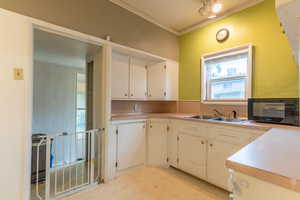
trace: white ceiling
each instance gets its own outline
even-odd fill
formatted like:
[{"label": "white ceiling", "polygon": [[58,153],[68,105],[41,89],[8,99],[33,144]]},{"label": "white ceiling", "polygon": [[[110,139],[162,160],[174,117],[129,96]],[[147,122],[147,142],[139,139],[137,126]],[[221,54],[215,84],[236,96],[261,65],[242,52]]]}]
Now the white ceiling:
[{"label": "white ceiling", "polygon": [[[200,4],[201,0],[109,0],[112,2],[148,20],[170,31],[179,35],[193,29],[193,27],[209,22],[207,18],[200,15],[198,11],[201,5]],[[223,8],[218,16],[221,17],[241,10],[254,5],[264,0],[219,0],[223,3]]]},{"label": "white ceiling", "polygon": [[69,67],[83,68],[86,66],[87,58],[97,52],[100,47],[90,44],[58,35],[39,30],[34,30],[34,59],[39,61],[61,65]]}]

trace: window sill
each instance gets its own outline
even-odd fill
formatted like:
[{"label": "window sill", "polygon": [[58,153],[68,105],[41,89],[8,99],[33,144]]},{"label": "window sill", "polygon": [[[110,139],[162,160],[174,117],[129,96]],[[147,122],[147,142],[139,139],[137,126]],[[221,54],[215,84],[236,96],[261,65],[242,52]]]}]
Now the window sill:
[{"label": "window sill", "polygon": [[246,101],[233,101],[235,100],[231,101],[225,101],[219,100],[221,101],[215,101],[203,100],[200,102],[204,104],[208,104],[215,105],[213,104],[218,105],[248,105],[248,102]]}]

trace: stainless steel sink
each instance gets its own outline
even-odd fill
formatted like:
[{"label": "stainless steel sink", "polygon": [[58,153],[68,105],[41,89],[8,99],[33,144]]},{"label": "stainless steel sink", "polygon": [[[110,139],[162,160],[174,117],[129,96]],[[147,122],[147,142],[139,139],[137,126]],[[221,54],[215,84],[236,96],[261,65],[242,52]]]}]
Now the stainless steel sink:
[{"label": "stainless steel sink", "polygon": [[193,119],[206,120],[214,121],[227,122],[238,123],[247,122],[247,119],[235,119],[229,118],[217,117],[213,116],[201,115],[195,115],[191,116],[184,117],[187,118]]},{"label": "stainless steel sink", "polygon": [[199,115],[194,115],[192,116],[188,116],[184,118],[188,118],[193,119],[206,120],[210,120],[215,118],[217,118],[213,116]]}]

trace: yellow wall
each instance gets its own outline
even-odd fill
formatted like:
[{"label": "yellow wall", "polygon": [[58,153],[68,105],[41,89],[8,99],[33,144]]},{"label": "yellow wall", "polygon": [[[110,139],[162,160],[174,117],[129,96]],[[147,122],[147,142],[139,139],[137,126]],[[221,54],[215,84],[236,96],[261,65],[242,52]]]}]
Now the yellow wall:
[{"label": "yellow wall", "polygon": [[[252,85],[253,97],[298,97],[298,68],[292,55],[291,48],[286,37],[282,32],[279,20],[275,11],[275,0],[265,0],[264,2],[201,28],[186,34],[180,37],[180,99],[189,100],[200,100],[200,57],[204,54],[229,48],[248,43],[252,43],[254,47],[253,86]],[[230,37],[225,43],[218,43],[215,38],[216,32],[220,29],[225,27],[230,30]]]}]

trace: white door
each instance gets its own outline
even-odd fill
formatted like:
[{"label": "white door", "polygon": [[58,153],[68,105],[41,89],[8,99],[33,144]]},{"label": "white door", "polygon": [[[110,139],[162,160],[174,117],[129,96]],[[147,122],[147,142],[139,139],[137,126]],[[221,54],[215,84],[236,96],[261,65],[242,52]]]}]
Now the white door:
[{"label": "white door", "polygon": [[170,128],[167,134],[167,150],[168,156],[167,154],[168,160],[168,164],[172,166],[177,168],[178,148],[177,150],[178,143],[177,140],[177,136],[176,131],[175,131],[173,126],[170,126]]},{"label": "white door", "polygon": [[163,166],[161,167],[167,166],[167,125],[166,123],[158,122],[150,122],[148,129],[147,136],[148,141],[147,144],[147,164],[153,166]]},{"label": "white door", "polygon": [[112,58],[111,80],[111,94],[113,99],[127,99],[129,96],[129,56],[124,55],[116,53],[113,53]]},{"label": "white door", "polygon": [[121,170],[140,165],[145,163],[145,147],[146,149],[145,140],[145,127],[144,123],[133,123],[131,124],[123,124],[118,126],[117,147],[117,170]]},{"label": "white door", "polygon": [[212,141],[214,142],[209,142],[208,147],[208,160],[207,175],[208,181],[214,184],[227,190],[228,190],[228,184],[229,174],[228,170],[225,166],[225,163],[227,159],[228,158],[235,153],[241,148],[239,145],[236,145],[219,141]]},{"label": "white door", "polygon": [[178,164],[178,168],[191,174],[196,176],[197,177],[204,179],[206,178],[206,140],[201,137],[185,134],[181,134],[177,137],[179,137],[178,146],[178,156],[179,160]]},{"label": "white door", "polygon": [[145,61],[133,58],[131,60],[131,74],[130,94],[130,98],[137,99],[145,99],[147,94],[147,74],[146,65]]},{"label": "white door", "polygon": [[151,99],[164,99],[166,95],[166,72],[165,63],[159,63],[148,67],[148,97]]}]

